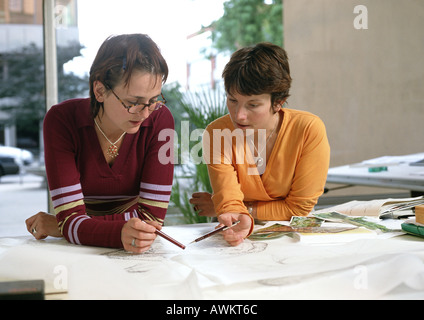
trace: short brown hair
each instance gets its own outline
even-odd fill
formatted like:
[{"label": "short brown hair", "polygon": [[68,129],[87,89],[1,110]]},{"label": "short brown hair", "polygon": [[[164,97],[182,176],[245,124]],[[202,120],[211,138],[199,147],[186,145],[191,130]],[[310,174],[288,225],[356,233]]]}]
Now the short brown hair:
[{"label": "short brown hair", "polygon": [[234,53],[223,71],[224,84],[226,92],[230,94],[234,92],[244,95],[258,95],[267,93],[271,94],[271,102],[273,106],[276,101],[282,101],[289,97],[289,91],[292,79],[290,75],[290,70],[286,51],[280,47],[271,43],[264,42],[256,45],[240,49]]},{"label": "short brown hair", "polygon": [[93,117],[96,117],[100,109],[103,108],[103,104],[98,102],[95,97],[93,85],[95,81],[99,81],[103,83],[107,90],[112,89],[123,81],[126,87],[128,86],[132,73],[136,70],[162,76],[162,83],[166,82],[168,75],[168,66],[159,49],[155,42],[148,36],[144,34],[125,34],[123,35],[111,36],[104,41],[99,50],[90,70],[90,85],[91,113]]}]

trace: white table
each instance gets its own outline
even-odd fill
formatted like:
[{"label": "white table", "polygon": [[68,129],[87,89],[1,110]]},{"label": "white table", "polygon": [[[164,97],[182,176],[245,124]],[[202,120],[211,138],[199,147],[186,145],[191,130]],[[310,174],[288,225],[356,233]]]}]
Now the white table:
[{"label": "white table", "polygon": [[[70,245],[65,240],[50,238],[40,242],[28,237],[0,239],[0,281],[17,280],[44,279],[46,286],[47,297],[71,299],[162,299],[173,301],[180,299],[234,299],[238,300],[285,299],[424,299],[424,239],[406,235],[388,239],[364,239],[342,244],[322,244],[318,245],[304,244],[287,237],[265,241],[246,241],[238,247],[228,247],[222,236],[218,235],[187,247],[184,251],[161,238],[157,238],[152,248],[145,254],[133,255],[120,250]],[[188,243],[199,235],[211,230],[216,224],[199,224],[166,227],[162,230],[183,243]]]},{"label": "white table", "polygon": [[[331,168],[328,170],[327,183],[331,183],[351,185],[357,185],[401,189],[405,189],[411,191],[417,191],[424,192],[424,166],[412,166],[408,163],[416,159],[424,159],[424,152],[419,154],[397,157],[384,157],[365,161],[360,163]],[[387,171],[375,172],[369,172],[369,169],[374,167],[387,167]]]}]

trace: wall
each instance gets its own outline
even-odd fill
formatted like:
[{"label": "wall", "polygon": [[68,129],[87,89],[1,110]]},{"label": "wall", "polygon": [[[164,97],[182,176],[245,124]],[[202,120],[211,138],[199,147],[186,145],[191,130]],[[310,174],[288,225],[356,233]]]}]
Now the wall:
[{"label": "wall", "polygon": [[[424,152],[424,1],[420,0],[342,0],[284,0],[284,41],[290,60],[293,83],[289,107],[306,110],[319,115],[325,122],[332,150],[331,159],[331,167],[357,162],[385,155],[397,155]],[[353,13],[356,5],[365,5],[368,11],[368,29],[355,29],[354,20],[360,13]]]}]

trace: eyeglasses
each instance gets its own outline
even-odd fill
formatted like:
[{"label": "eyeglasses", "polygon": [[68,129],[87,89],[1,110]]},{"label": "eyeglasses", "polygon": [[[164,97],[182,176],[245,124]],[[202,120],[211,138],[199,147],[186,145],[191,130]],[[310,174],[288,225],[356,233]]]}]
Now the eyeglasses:
[{"label": "eyeglasses", "polygon": [[127,106],[111,88],[107,85],[106,86],[107,88],[111,90],[114,95],[121,103],[126,110],[127,108],[127,112],[131,114],[137,114],[144,110],[147,107],[150,114],[154,111],[158,110],[164,106],[165,106],[166,102],[167,102],[162,93],[161,93],[160,97],[157,98],[157,100],[148,104],[140,103],[138,103]]}]

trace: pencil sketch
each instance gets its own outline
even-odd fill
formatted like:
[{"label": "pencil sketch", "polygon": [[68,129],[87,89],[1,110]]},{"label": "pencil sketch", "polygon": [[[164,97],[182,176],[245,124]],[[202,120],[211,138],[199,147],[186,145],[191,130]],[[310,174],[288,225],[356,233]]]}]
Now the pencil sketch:
[{"label": "pencil sketch", "polygon": [[268,244],[264,242],[260,242],[246,241],[239,245],[234,247],[228,245],[222,237],[216,236],[214,239],[210,239],[197,243],[192,244],[189,248],[196,254],[209,255],[216,257],[217,256],[237,256],[256,253],[262,252],[266,250]]},{"label": "pencil sketch", "polygon": [[189,254],[217,256],[230,256],[250,254],[262,252],[266,250],[268,244],[264,242],[259,242],[247,241],[235,247],[229,245],[222,239],[209,239],[202,242],[194,243],[187,247],[186,251],[183,251],[169,247],[168,243],[163,243],[163,239],[158,239],[161,241],[156,241],[149,250],[141,254],[135,254],[129,253],[122,249],[107,252],[103,254],[113,259],[132,260],[144,260],[155,261],[178,254],[191,255]]},{"label": "pencil sketch", "polygon": [[335,272],[331,271],[326,271],[328,272],[321,272],[310,274],[306,274],[287,276],[278,278],[262,279],[258,281],[258,284],[266,286],[273,286],[277,287],[294,285],[307,281],[312,280],[316,278],[328,276],[332,275]]},{"label": "pencil sketch", "polygon": [[201,260],[216,259],[254,254],[262,252],[266,250],[268,244],[264,242],[256,242],[248,240],[236,247],[230,246],[220,234],[196,243],[187,246],[186,250],[182,250],[164,239],[157,238],[150,249],[141,254],[135,254],[129,253],[122,249],[109,251],[101,254],[111,259],[120,260],[119,262],[126,271],[130,273],[143,273],[154,269],[166,263],[175,263],[180,264],[183,258],[184,261],[191,260],[197,260],[201,256]]}]

